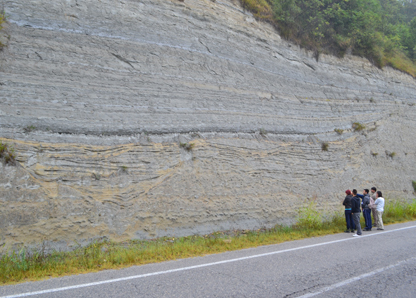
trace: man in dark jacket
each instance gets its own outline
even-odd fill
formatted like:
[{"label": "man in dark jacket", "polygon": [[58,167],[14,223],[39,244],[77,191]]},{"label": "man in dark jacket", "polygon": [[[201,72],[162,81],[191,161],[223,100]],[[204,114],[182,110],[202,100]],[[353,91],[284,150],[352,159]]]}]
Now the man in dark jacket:
[{"label": "man in dark jacket", "polygon": [[343,202],[343,204],[345,207],[345,215],[347,228],[345,232],[347,233],[351,231],[352,232],[354,232],[355,228],[355,225],[352,218],[351,207],[351,200],[353,197],[350,190],[348,190],[344,193],[346,193],[346,196]]},{"label": "man in dark jacket", "polygon": [[360,217],[361,209],[360,199],[357,195],[357,190],[355,189],[353,189],[353,197],[351,200],[351,209],[353,220],[357,229],[357,233],[353,235],[354,237],[361,236],[362,234],[362,232],[360,222]]}]

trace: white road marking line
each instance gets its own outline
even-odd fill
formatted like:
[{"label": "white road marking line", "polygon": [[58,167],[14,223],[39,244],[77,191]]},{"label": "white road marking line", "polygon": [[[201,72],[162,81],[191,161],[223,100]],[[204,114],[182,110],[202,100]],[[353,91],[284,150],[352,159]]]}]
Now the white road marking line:
[{"label": "white road marking line", "polygon": [[370,234],[359,237],[354,237],[337,240],[321,243],[294,248],[266,253],[244,257],[209,263],[198,265],[162,271],[155,272],[146,274],[137,275],[114,279],[106,280],[95,282],[65,287],[51,289],[39,291],[30,292],[19,294],[15,294],[7,296],[1,296],[0,298],[11,298],[26,297],[31,296],[51,293],[94,286],[112,283],[119,282],[148,277],[172,273],[176,272],[185,271],[201,268],[223,264],[235,262],[257,258],[267,256],[289,252],[310,248],[342,242],[347,241],[351,241],[363,238],[381,235],[385,234],[409,229],[416,228],[416,226],[409,226],[411,227],[406,227],[388,231],[380,232],[374,234]]},{"label": "white road marking line", "polygon": [[369,277],[387,270],[394,268],[403,264],[410,261],[416,260],[416,256],[412,258],[408,259],[386,267],[378,269],[374,271],[343,281],[324,288],[319,291],[313,293],[309,293],[301,296],[296,297],[299,298],[306,298],[313,297],[315,296],[329,291],[343,286],[349,284],[353,282],[358,281],[364,278]]}]

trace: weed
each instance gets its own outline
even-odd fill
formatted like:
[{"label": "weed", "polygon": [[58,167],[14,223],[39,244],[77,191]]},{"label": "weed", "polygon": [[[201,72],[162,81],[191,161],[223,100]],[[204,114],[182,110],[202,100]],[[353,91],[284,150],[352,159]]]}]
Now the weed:
[{"label": "weed", "polygon": [[321,145],[322,152],[323,151],[328,151],[329,149],[329,143],[327,142],[323,142]]},{"label": "weed", "polygon": [[97,180],[97,181],[101,179],[101,175],[97,173],[92,173],[92,177],[96,180]]},{"label": "weed", "polygon": [[37,129],[36,128],[36,127],[32,125],[30,126],[26,126],[28,127],[23,128],[23,130],[25,133],[29,133]]},{"label": "weed", "polygon": [[384,209],[385,209],[383,216],[383,223],[394,223],[399,222],[405,220],[413,220],[416,216],[416,200],[409,202],[402,199],[395,200],[386,200]]},{"label": "weed", "polygon": [[317,212],[316,207],[316,202],[312,201],[308,205],[304,207],[299,209],[298,214],[298,221],[297,226],[300,227],[310,229],[320,229],[322,226],[322,217],[320,212]]},{"label": "weed", "polygon": [[338,128],[334,129],[335,132],[340,135],[344,133],[342,132],[345,130],[341,129],[336,129]]},{"label": "weed", "polygon": [[394,152],[390,152],[386,151],[386,155],[390,157],[390,158],[394,158],[395,155],[396,157],[396,153]]},{"label": "weed", "polygon": [[371,155],[375,157],[379,154],[376,152],[371,151]]},{"label": "weed", "polygon": [[6,143],[0,142],[0,159],[3,159],[6,165],[7,164],[12,165],[16,165],[16,154],[14,148],[10,146]]},{"label": "weed", "polygon": [[[2,11],[0,11],[0,32],[3,28],[3,26],[6,21],[6,18],[4,10]],[[6,45],[0,41],[0,50]]]},{"label": "weed", "polygon": [[415,193],[416,193],[416,181],[412,181],[412,185]]},{"label": "weed", "polygon": [[371,102],[369,103],[375,103],[375,102],[374,98],[371,97],[369,101]]},{"label": "weed", "polygon": [[128,167],[124,165],[120,167],[121,171],[126,173],[128,169]]},{"label": "weed", "polygon": [[180,143],[180,147],[186,149],[187,151],[191,151],[194,148],[195,144],[193,143]]},{"label": "weed", "polygon": [[267,135],[267,131],[263,128],[261,128],[259,132],[261,136],[265,137]]},{"label": "weed", "polygon": [[361,131],[365,129],[365,126],[362,124],[358,122],[354,122],[352,125],[353,130],[357,132],[357,131]]}]

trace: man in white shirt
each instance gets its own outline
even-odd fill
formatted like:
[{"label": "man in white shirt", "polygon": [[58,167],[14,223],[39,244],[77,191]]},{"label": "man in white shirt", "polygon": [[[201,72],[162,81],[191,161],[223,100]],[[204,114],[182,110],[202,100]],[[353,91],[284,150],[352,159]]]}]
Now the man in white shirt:
[{"label": "man in white shirt", "polygon": [[377,223],[377,230],[384,230],[384,227],[382,219],[382,215],[384,211],[384,208],[385,200],[382,196],[382,192],[381,191],[377,191],[377,198],[375,202],[373,203],[376,205]]}]

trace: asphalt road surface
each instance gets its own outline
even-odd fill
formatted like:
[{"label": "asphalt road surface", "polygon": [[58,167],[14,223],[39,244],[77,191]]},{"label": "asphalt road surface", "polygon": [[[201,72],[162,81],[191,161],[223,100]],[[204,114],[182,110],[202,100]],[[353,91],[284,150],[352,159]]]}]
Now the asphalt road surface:
[{"label": "asphalt road surface", "polygon": [[0,298],[9,297],[145,297],[416,297],[416,222],[386,226],[384,231],[363,232],[363,236],[357,237],[345,233],[296,241],[227,253],[127,268],[120,270],[110,270],[97,273],[72,276],[10,286],[0,287]]}]

